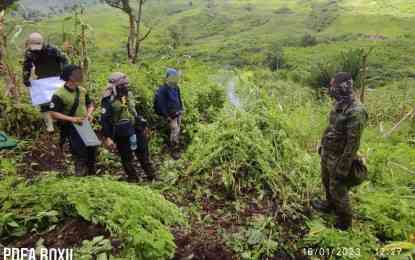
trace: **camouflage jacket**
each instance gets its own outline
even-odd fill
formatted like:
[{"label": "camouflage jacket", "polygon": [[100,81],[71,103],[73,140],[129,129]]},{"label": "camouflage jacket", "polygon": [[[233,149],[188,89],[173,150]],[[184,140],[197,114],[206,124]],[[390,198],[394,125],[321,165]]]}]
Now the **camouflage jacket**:
[{"label": "camouflage jacket", "polygon": [[368,114],[364,106],[359,101],[354,101],[348,105],[336,105],[330,114],[329,125],[325,131],[321,142],[322,150],[322,158],[326,157],[331,159],[335,158],[337,162],[336,170],[341,174],[347,175],[351,167],[353,159],[357,157],[357,152],[360,146],[361,137],[368,120]]},{"label": "camouflage jacket", "polygon": [[23,78],[24,82],[28,82],[30,78],[33,66],[35,68],[35,73],[38,79],[49,77],[61,76],[60,75],[63,68],[68,62],[67,58],[56,48],[47,44],[43,49],[38,52],[35,52],[30,50],[26,50],[23,65]]}]

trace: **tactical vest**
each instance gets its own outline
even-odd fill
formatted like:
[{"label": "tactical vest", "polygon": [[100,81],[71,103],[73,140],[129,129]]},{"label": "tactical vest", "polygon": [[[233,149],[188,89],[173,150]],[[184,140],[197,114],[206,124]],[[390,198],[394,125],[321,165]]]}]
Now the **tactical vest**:
[{"label": "tactical vest", "polygon": [[[76,96],[76,90],[72,91],[70,91],[66,88],[63,86],[56,91],[55,95],[59,97],[62,100],[63,104],[63,114],[68,115],[69,115],[71,109],[74,103]],[[84,88],[80,87],[78,87],[80,92],[79,100],[79,104],[76,111],[74,115],[76,117],[84,117],[87,115],[86,104],[86,98],[87,92]]]},{"label": "tactical vest", "polygon": [[112,103],[112,123],[115,125],[123,121],[129,121],[134,124],[135,118],[134,114],[135,108],[130,107],[133,102],[129,102],[128,98],[125,102],[125,103],[121,100],[117,98]]}]

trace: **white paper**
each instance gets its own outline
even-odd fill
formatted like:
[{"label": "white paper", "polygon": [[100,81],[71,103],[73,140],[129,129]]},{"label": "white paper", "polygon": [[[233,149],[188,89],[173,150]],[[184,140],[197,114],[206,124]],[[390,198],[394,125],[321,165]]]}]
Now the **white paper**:
[{"label": "white paper", "polygon": [[35,106],[43,104],[50,102],[55,91],[60,87],[64,85],[64,81],[63,81],[58,77],[48,77],[50,78],[46,78],[37,80],[32,80],[30,90],[31,94],[32,104]]},{"label": "white paper", "polygon": [[96,135],[90,123],[86,118],[82,124],[83,125],[73,124],[75,128],[80,136],[82,140],[87,147],[95,146],[99,146],[101,143],[97,136]]}]

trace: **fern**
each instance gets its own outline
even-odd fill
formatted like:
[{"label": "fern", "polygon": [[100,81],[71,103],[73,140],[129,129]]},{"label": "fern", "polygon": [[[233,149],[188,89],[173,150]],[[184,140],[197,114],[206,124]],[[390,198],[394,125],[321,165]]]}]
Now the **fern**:
[{"label": "fern", "polygon": [[[91,222],[103,225],[115,236],[123,240],[125,251],[121,255],[133,254],[138,259],[165,259],[173,256],[175,249],[174,237],[170,232],[168,226],[178,224],[184,224],[184,219],[181,213],[175,205],[165,200],[162,196],[148,188],[121,183],[102,178],[67,178],[63,179],[52,176],[48,176],[31,185],[20,183],[13,191],[13,197],[9,196],[7,190],[0,191],[0,200],[2,204],[0,213],[11,212],[25,212],[16,220],[19,224],[26,223],[28,229],[48,219],[55,222],[54,218],[58,214],[60,219],[69,216],[77,216]],[[7,181],[7,179],[0,181],[0,187]],[[55,214],[46,214],[43,212],[59,212]],[[30,208],[32,210],[16,210]]]}]

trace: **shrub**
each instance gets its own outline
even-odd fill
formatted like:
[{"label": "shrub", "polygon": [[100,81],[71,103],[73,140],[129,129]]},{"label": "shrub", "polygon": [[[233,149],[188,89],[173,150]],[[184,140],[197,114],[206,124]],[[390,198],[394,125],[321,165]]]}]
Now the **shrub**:
[{"label": "shrub", "polygon": [[282,47],[278,45],[275,45],[271,47],[271,48],[266,54],[265,60],[264,61],[264,65],[268,67],[271,71],[277,71],[286,67],[286,64],[284,54]]},{"label": "shrub", "polygon": [[304,47],[307,47],[314,46],[318,44],[317,39],[316,37],[310,34],[306,34],[302,37],[301,41],[301,45]]},{"label": "shrub", "polygon": [[[24,226],[26,231],[31,231],[40,221],[28,222],[29,219],[38,219],[39,215],[49,212],[58,212],[53,215],[61,219],[68,217],[80,217],[90,222],[103,225],[115,236],[123,240],[123,249],[121,256],[134,256],[138,259],[165,259],[173,256],[175,249],[174,239],[168,228],[169,225],[184,223],[183,216],[174,204],[167,201],[157,193],[147,188],[118,182],[103,178],[57,178],[50,175],[31,184],[21,183],[14,177],[6,178],[0,182],[1,191],[0,196],[1,205],[0,212],[4,218],[6,213],[15,214],[15,221],[19,227]],[[13,233],[2,234],[2,241]],[[13,222],[7,221],[8,225],[16,226]],[[49,225],[55,222],[48,221]],[[39,232],[44,230],[38,227]],[[9,196],[12,192],[14,196]]]},{"label": "shrub", "polygon": [[[301,149],[296,139],[297,130],[290,128],[287,121],[291,120],[289,107],[293,106],[294,100],[300,100],[297,95],[278,100],[279,94],[284,91],[291,92],[285,88],[292,85],[279,82],[281,86],[280,91],[275,85],[273,89],[266,88],[263,89],[254,84],[256,76],[252,74],[242,74],[237,93],[241,98],[241,107],[237,108],[226,106],[213,123],[209,124],[200,124],[186,153],[185,160],[192,163],[186,170],[194,179],[210,186],[213,184],[222,188],[229,193],[236,194],[242,194],[247,191],[266,193],[273,197],[278,197],[282,208],[293,214],[298,214],[299,205],[305,201],[312,189],[313,183],[309,180],[316,177],[316,166],[308,153]],[[281,113],[280,107],[285,109],[286,113]],[[263,77],[267,75],[260,73]]]},{"label": "shrub", "polygon": [[36,136],[43,123],[41,116],[37,109],[30,104],[23,102],[17,104],[7,97],[2,97],[4,98],[0,98],[0,128],[8,133],[20,138]]},{"label": "shrub", "polygon": [[311,86],[316,89],[318,94],[322,94],[322,89],[326,88],[330,86],[330,82],[337,72],[347,72],[351,73],[352,77],[355,82],[354,86],[357,88],[361,88],[362,79],[361,79],[363,68],[363,62],[365,55],[368,55],[370,51],[368,53],[363,49],[359,48],[357,49],[350,49],[346,51],[342,51],[339,55],[332,58],[329,62],[325,61],[321,61],[316,64],[312,69],[308,83]]}]

